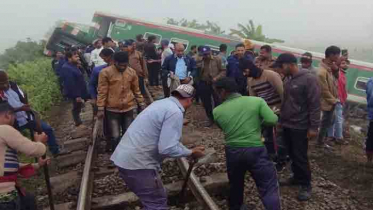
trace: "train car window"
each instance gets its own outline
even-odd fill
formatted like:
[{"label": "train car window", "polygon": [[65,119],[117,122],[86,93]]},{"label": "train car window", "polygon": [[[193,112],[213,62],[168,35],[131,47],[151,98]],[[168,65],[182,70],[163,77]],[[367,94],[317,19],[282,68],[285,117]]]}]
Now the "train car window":
[{"label": "train car window", "polygon": [[162,36],[161,35],[149,32],[147,32],[144,34],[144,38],[146,41],[148,37],[152,35],[156,36],[156,43],[154,44],[159,45],[162,39]]},{"label": "train car window", "polygon": [[217,56],[220,52],[219,47],[217,46],[209,45],[205,45],[209,47],[210,47],[212,52],[214,56]]},{"label": "train car window", "polygon": [[170,41],[173,45],[176,45],[178,43],[182,43],[184,45],[185,49],[187,49],[189,44],[189,42],[190,41],[176,38],[171,38]]},{"label": "train car window", "polygon": [[355,84],[355,89],[362,91],[366,91],[366,89],[367,81],[370,79],[368,78],[362,77],[358,77]]}]

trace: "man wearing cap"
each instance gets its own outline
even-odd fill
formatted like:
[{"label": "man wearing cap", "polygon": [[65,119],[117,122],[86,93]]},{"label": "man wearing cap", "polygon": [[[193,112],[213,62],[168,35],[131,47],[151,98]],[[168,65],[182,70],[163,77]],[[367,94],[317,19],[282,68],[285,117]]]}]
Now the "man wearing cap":
[{"label": "man wearing cap", "polygon": [[263,45],[260,49],[260,53],[258,57],[255,59],[255,63],[259,68],[264,69],[272,69],[272,66],[275,60],[272,56],[272,50],[271,46],[267,45]]},{"label": "man wearing cap", "polygon": [[301,64],[301,69],[306,70],[307,70],[311,73],[316,76],[317,74],[317,70],[313,67],[312,62],[313,64],[312,55],[312,54],[308,52],[307,52],[303,54],[300,60]]},{"label": "man wearing cap", "polygon": [[[197,73],[197,70],[196,65],[194,60],[189,57],[184,55],[184,53],[185,49],[183,44],[179,43],[175,45],[175,52],[174,54],[169,56],[165,59],[162,67],[162,71],[163,77],[169,77],[172,81],[171,83],[177,79],[177,83],[182,84],[188,84],[193,82],[193,77],[195,77]],[[173,91],[172,87],[170,91]]]},{"label": "man wearing cap", "polygon": [[247,92],[247,79],[243,74],[242,70],[240,68],[240,61],[241,59],[250,60],[249,58],[245,57],[245,48],[244,44],[241,44],[241,43],[236,45],[235,50],[235,54],[228,57],[227,73],[226,74],[227,77],[234,78],[236,82],[239,87],[239,93],[242,95],[248,95]]},{"label": "man wearing cap", "polygon": [[137,107],[139,112],[145,108],[144,99],[140,91],[138,77],[135,70],[129,67],[129,57],[127,52],[118,52],[114,54],[114,64],[102,70],[99,77],[97,101],[98,113],[97,115],[100,120],[105,116],[110,128],[111,149],[114,150],[119,142],[120,138],[126,131],[132,122],[134,117],[134,111]]},{"label": "man wearing cap", "polygon": [[130,40],[126,40],[124,43],[125,51],[128,52],[129,56],[129,67],[130,67],[135,70],[139,79],[139,87],[142,95],[146,97],[145,84],[145,80],[148,76],[148,71],[147,67],[146,62],[141,52],[137,51],[135,48],[135,41],[131,39]]},{"label": "man wearing cap", "polygon": [[227,69],[223,68],[222,61],[218,56],[213,56],[212,52],[210,47],[204,46],[201,50],[202,57],[200,77],[199,88],[200,89],[199,93],[205,110],[209,121],[206,125],[206,127],[210,127],[213,125],[214,121],[212,112],[213,108],[219,105],[220,101],[213,89],[213,83],[219,79],[226,76],[226,70]]},{"label": "man wearing cap", "polygon": [[[249,94],[251,96],[255,96],[264,99],[267,104],[272,110],[279,110],[280,110],[281,104],[283,100],[283,83],[281,78],[279,74],[271,70],[260,69],[252,62],[245,59],[241,61],[241,68],[244,74],[248,79],[247,85]],[[274,126],[263,126],[263,134],[265,138],[265,145],[270,156],[275,158],[276,151],[274,139],[275,131]],[[276,114],[280,114],[276,111]]]},{"label": "man wearing cap", "polygon": [[296,57],[293,54],[285,53],[279,56],[274,64],[285,76],[289,76],[289,80],[284,84],[284,99],[282,103],[280,115],[280,125],[283,131],[283,142],[284,142],[290,158],[292,162],[292,168],[293,176],[284,182],[280,182],[281,185],[300,185],[300,190],[298,196],[298,200],[303,201],[310,199],[312,190],[311,185],[311,172],[308,157],[308,139],[311,139],[317,136],[320,120],[320,88],[316,77],[304,70],[299,70]]},{"label": "man wearing cap", "polygon": [[106,64],[103,59],[99,56],[102,49],[103,49],[102,45],[102,41],[99,39],[98,39],[93,42],[95,48],[91,53],[90,61],[89,62],[90,66],[94,65],[95,66],[101,66],[105,64]]},{"label": "man wearing cap", "polygon": [[121,177],[125,182],[131,191],[133,191],[139,198],[144,208],[148,210],[167,210],[167,195],[160,176],[158,172],[161,168],[160,165],[164,158],[177,158],[191,156],[198,159],[204,155],[204,147],[196,147],[192,150],[188,149],[180,142],[182,135],[183,119],[185,110],[191,106],[193,102],[194,88],[189,85],[181,85],[171,93],[171,97],[154,102],[142,112],[138,115],[125,134],[111,157],[111,159],[118,168]]}]

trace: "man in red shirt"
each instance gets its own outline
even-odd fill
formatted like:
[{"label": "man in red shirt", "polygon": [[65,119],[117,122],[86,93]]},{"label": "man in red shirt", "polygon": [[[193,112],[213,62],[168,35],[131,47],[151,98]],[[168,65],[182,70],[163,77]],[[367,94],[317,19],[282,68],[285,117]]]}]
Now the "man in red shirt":
[{"label": "man in red shirt", "polygon": [[328,130],[328,140],[333,140],[338,144],[345,144],[344,140],[343,139],[343,124],[344,120],[343,113],[343,107],[347,99],[346,80],[346,74],[347,70],[349,67],[350,61],[346,59],[342,59],[340,63],[340,67],[339,72],[334,76],[337,76],[338,80],[338,96],[339,100],[336,105],[335,110],[335,118],[333,124]]}]

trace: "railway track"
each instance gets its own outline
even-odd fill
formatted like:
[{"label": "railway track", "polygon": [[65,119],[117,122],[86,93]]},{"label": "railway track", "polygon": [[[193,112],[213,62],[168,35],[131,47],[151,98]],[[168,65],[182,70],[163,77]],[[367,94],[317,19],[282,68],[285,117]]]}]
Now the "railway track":
[{"label": "railway track", "polygon": [[[94,127],[92,135],[92,139],[91,143],[88,148],[83,171],[80,185],[80,189],[78,197],[76,209],[79,210],[89,210],[93,208],[91,207],[101,200],[99,199],[95,201],[94,200],[92,195],[94,188],[95,170],[94,170],[98,152],[99,143],[100,139],[98,135],[98,129],[102,126],[99,121],[96,121]],[[190,190],[200,205],[199,209],[216,210],[220,209],[204,187],[199,180],[199,178],[192,172],[188,181],[188,186]],[[177,160],[177,164],[179,169],[184,177],[186,176],[189,166],[188,160],[186,158],[182,158]],[[152,95],[155,94],[146,89],[149,101],[151,103],[154,101]],[[111,201],[116,199],[114,197]],[[96,206],[94,209],[98,208]]]}]

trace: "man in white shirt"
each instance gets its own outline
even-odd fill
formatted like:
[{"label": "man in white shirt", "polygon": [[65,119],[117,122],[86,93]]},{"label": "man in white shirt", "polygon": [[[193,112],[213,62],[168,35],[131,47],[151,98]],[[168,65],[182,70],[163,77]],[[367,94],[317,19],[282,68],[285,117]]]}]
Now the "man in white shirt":
[{"label": "man in white shirt", "polygon": [[90,62],[89,64],[91,67],[93,63],[94,65],[95,66],[100,66],[106,64],[104,60],[99,56],[101,52],[102,48],[103,50],[102,44],[102,40],[100,39],[96,39],[98,40],[95,40],[93,44],[94,44],[95,48],[91,53]]}]

